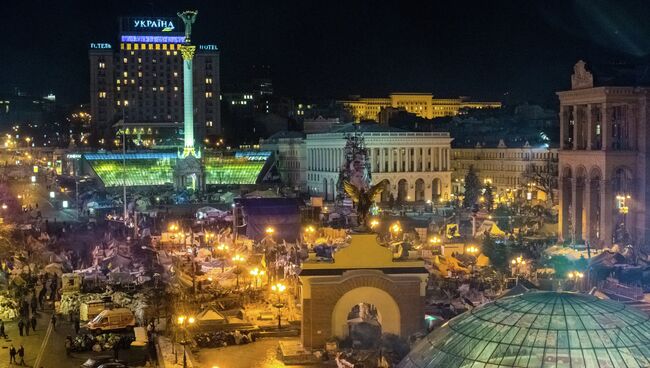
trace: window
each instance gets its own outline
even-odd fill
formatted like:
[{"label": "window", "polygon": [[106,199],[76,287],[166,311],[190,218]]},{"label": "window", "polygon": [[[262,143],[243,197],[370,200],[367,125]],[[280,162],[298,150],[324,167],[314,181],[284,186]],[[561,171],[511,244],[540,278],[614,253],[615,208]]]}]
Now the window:
[{"label": "window", "polygon": [[125,64],[129,61],[128,60],[125,56],[123,59],[123,63]]},{"label": "window", "polygon": [[212,78],[206,78],[205,81],[206,84],[212,84]]},{"label": "window", "polygon": [[211,98],[212,96],[212,92],[206,92],[205,94],[206,98]]},{"label": "window", "polygon": [[213,126],[213,122],[211,121],[206,121],[206,126],[211,127]]},{"label": "window", "polygon": [[128,77],[128,72],[124,71],[123,73],[123,77],[126,77],[124,78]]},{"label": "window", "polygon": [[106,92],[102,92],[104,91],[100,92],[99,93],[99,98],[106,98]]},{"label": "window", "polygon": [[98,65],[99,69],[105,69],[105,64],[104,62],[100,62]]}]

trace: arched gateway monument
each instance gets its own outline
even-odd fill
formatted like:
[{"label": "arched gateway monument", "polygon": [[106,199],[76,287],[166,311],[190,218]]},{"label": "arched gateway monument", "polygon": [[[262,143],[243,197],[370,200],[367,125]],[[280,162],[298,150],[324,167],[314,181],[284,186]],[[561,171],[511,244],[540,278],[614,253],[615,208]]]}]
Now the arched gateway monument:
[{"label": "arched gateway monument", "polygon": [[428,274],[422,260],[405,260],[395,259],[390,249],[377,243],[377,235],[372,233],[352,234],[351,244],[335,253],[333,262],[320,262],[311,257],[304,264],[300,275],[303,316],[301,330],[301,342],[305,348],[320,348],[330,337],[345,338],[354,333],[354,329],[360,322],[381,333],[392,333],[405,337],[422,330],[424,326],[424,301]]}]

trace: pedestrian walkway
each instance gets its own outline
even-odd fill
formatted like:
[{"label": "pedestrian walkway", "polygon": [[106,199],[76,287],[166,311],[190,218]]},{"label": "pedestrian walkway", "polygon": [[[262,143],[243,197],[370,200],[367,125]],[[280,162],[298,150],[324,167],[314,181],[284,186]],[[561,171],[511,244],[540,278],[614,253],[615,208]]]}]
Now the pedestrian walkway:
[{"label": "pedestrian walkway", "polygon": [[45,335],[51,315],[47,313],[40,312],[35,332],[30,327],[29,335],[20,336],[17,321],[5,322],[5,333],[8,335],[6,339],[0,338],[0,368],[19,366],[9,364],[9,348],[13,345],[17,350],[22,343],[25,350],[25,362],[27,366],[31,367],[34,363],[41,346],[42,341]]}]

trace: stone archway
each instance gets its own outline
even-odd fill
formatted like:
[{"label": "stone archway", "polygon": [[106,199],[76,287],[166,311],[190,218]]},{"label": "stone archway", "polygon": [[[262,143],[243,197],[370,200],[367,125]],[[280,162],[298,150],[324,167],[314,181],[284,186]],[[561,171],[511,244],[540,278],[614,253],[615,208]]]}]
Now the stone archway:
[{"label": "stone archway", "polygon": [[397,190],[397,199],[398,203],[402,203],[406,201],[407,200],[408,192],[408,183],[406,179],[402,179],[398,181]]},{"label": "stone archway", "polygon": [[432,201],[435,203],[439,202],[442,192],[442,187],[440,178],[434,178],[432,182],[432,187],[431,185],[432,191]]},{"label": "stone archway", "polygon": [[[400,336],[401,316],[399,306],[393,297],[385,291],[376,287],[362,286],[348,291],[339,298],[332,311],[331,331],[333,335],[340,338],[344,338],[348,336],[348,315],[355,305],[362,303],[373,305],[379,313],[382,333],[393,333]],[[383,318],[380,316],[388,316]]]},{"label": "stone archway", "polygon": [[381,202],[386,203],[384,202],[389,202],[391,193],[391,186],[390,181],[388,181],[385,186],[384,189],[381,194]]},{"label": "stone archway", "polygon": [[573,202],[573,196],[572,189],[573,185],[572,170],[570,166],[565,166],[562,171],[560,194],[560,215],[561,219],[560,224],[560,232],[564,241],[573,240],[572,232],[573,226],[573,220],[571,217]]},{"label": "stone archway", "polygon": [[416,180],[415,185],[415,200],[416,202],[420,201],[424,201],[425,197],[425,183],[423,179],[420,178]]},{"label": "stone archway", "polygon": [[587,206],[587,219],[589,220],[587,232],[587,240],[594,245],[600,245],[601,235],[601,189],[602,173],[599,167],[593,167],[591,170],[589,179],[588,188],[589,203]]}]

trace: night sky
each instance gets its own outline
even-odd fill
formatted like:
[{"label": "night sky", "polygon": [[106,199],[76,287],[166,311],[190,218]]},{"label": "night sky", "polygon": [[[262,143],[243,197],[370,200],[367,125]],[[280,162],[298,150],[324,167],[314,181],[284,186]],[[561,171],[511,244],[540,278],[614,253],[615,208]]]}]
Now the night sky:
[{"label": "night sky", "polygon": [[88,43],[93,42],[116,42],[118,15],[175,16],[176,10],[199,9],[193,40],[198,43],[216,43],[221,50],[221,75],[226,85],[247,80],[251,64],[271,64],[274,85],[278,94],[299,98],[338,98],[353,94],[381,96],[393,91],[431,92],[439,96],[467,95],[476,98],[553,103],[555,90],[568,88],[572,66],[579,58],[598,63],[645,58],[650,51],[650,1],[600,0],[526,1],[396,1],[388,3],[375,1],[238,1],[222,0],[200,1],[19,1],[3,2],[3,15],[0,27],[4,36],[0,61],[0,91],[7,92],[17,87],[27,92],[42,94],[53,92],[64,103],[80,103],[88,100]]}]

